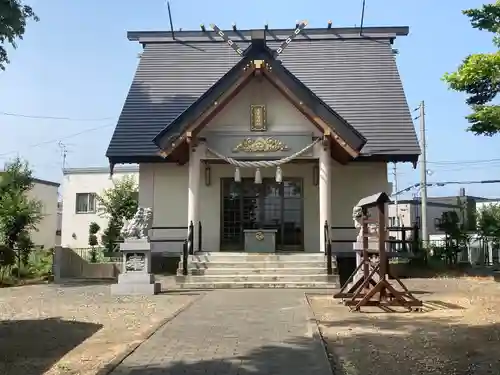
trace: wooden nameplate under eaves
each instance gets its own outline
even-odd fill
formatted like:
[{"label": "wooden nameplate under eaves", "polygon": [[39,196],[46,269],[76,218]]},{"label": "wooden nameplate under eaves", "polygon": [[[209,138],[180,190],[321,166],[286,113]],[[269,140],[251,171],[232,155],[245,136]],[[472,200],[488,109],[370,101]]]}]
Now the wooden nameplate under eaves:
[{"label": "wooden nameplate under eaves", "polygon": [[[390,200],[385,193],[379,193],[361,200],[357,206],[361,207],[363,212],[363,218],[367,218],[368,209],[372,208],[376,208],[378,212],[378,219],[376,223],[378,227],[378,259],[369,258],[375,252],[368,250],[368,237],[372,238],[375,236],[369,235],[363,235],[362,260],[356,269],[342,287],[340,291],[333,296],[335,298],[341,298],[344,304],[349,307],[351,311],[360,311],[361,307],[366,306],[376,306],[386,311],[390,310],[389,307],[394,307],[399,306],[411,310],[422,307],[422,301],[416,299],[397,276],[392,274],[389,269],[388,255],[385,248],[386,244],[385,205]],[[363,233],[368,233],[368,220],[362,219],[362,226]],[[390,277],[398,283],[402,290],[397,290],[389,281]],[[362,269],[362,273],[357,281],[350,286]]]}]

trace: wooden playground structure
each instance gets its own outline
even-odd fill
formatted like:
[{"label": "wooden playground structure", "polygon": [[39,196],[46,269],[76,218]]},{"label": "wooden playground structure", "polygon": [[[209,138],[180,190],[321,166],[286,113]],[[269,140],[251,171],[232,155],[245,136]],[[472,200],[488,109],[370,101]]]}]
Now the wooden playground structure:
[{"label": "wooden playground structure", "polygon": [[[385,206],[390,200],[386,193],[378,193],[360,200],[356,207],[360,212],[357,220],[360,231],[356,248],[358,263],[357,267],[339,291],[333,297],[339,299],[353,311],[359,311],[364,306],[375,306],[389,312],[391,306],[399,306],[410,310],[420,310],[423,302],[415,298],[399,278],[391,273],[389,267],[389,259],[398,254],[386,252],[387,234]],[[376,211],[376,220],[371,220],[370,211]],[[375,248],[370,248],[370,239],[374,239],[376,244]],[[398,290],[389,280],[393,280],[402,289]]]}]

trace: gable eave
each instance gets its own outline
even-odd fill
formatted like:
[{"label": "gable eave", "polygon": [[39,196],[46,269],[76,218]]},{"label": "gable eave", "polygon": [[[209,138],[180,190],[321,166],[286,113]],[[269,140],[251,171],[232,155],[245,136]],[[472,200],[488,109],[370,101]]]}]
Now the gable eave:
[{"label": "gable eave", "polygon": [[165,136],[172,135],[180,137],[190,121],[201,115],[205,111],[209,108],[224,91],[226,89],[232,86],[239,77],[242,69],[248,63],[247,59],[243,58],[223,76],[206,91],[194,102],[170,123],[165,126],[153,139],[153,143],[160,148],[165,148]]},{"label": "gable eave", "polygon": [[[316,95],[315,93],[296,77],[278,61],[274,60],[271,65],[272,67],[272,73],[276,75],[294,94],[298,96],[302,103],[309,108],[327,124],[332,132],[336,133],[354,149],[358,152],[362,149],[368,140],[345,119]],[[332,124],[338,124],[341,126],[335,126]]]},{"label": "gable eave", "polygon": [[[264,44],[256,43],[249,46],[245,51],[242,59],[204,93],[190,106],[175,119],[161,130],[153,139],[153,143],[163,151],[169,142],[182,140],[184,134],[192,122],[210,109],[217,101],[221,97],[229,90],[233,89],[244,73],[245,71],[249,77],[255,69],[251,61],[259,59],[268,59],[272,58],[272,51]],[[220,105],[220,110],[226,105]]]}]

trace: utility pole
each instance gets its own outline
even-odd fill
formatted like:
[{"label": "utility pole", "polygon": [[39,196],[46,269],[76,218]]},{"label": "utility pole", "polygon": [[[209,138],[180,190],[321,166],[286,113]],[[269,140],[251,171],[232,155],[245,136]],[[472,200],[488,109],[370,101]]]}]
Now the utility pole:
[{"label": "utility pole", "polygon": [[66,168],[67,148],[66,145],[60,141],[59,140],[58,145],[61,150],[62,164],[62,170],[64,173],[64,169]]},{"label": "utility pole", "polygon": [[427,223],[427,175],[426,152],[426,140],[425,117],[425,104],[423,100],[420,105],[420,113],[419,117],[420,121],[420,137],[421,147],[420,176],[420,184],[421,206],[421,227],[422,239],[424,248],[427,248],[429,243],[429,237]]},{"label": "utility pole", "polygon": [[[400,223],[399,216],[399,210],[398,197],[397,194],[394,198],[395,207],[396,213],[396,226],[399,226],[399,221]],[[394,184],[394,188],[397,193],[398,190],[398,186],[397,169],[397,165],[395,162],[393,168]]]}]

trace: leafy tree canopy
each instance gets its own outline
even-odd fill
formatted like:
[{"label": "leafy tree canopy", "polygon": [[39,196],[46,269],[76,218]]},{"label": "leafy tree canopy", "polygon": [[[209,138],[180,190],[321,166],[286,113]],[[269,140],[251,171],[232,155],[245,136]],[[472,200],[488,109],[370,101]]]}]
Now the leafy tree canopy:
[{"label": "leafy tree canopy", "polygon": [[[470,124],[468,130],[477,135],[483,135],[490,136],[500,133],[500,106],[492,102],[500,90],[500,50],[495,52],[489,53],[473,54],[466,57],[458,68],[456,72],[445,74],[443,78],[448,85],[450,89],[468,94],[466,102],[472,108],[472,113],[466,117]],[[468,15],[473,28],[490,32],[495,34],[493,40],[496,47],[500,49],[500,0],[494,3],[486,4],[482,8],[464,10],[463,14]]]},{"label": "leafy tree canopy", "polygon": [[106,190],[100,195],[96,197],[99,203],[99,214],[108,218],[108,227],[104,230],[101,241],[107,251],[112,252],[117,242],[120,238],[120,232],[123,225],[123,219],[130,220],[137,211],[138,205],[137,193],[138,189],[137,184],[134,178],[130,176],[126,176],[114,183],[114,187]]},{"label": "leafy tree canopy", "polygon": [[134,178],[130,176],[126,176],[121,179],[114,182],[114,187],[104,190],[104,192],[96,197],[99,203],[99,208],[98,208],[100,215],[110,218],[116,218],[120,219],[124,218],[130,220],[136,212],[138,207],[137,196],[137,191],[138,189],[137,184]]},{"label": "leafy tree canopy", "polygon": [[10,44],[13,48],[17,48],[16,39],[22,39],[25,32],[27,22],[30,18],[37,22],[39,19],[30,6],[23,4],[23,1],[19,0],[0,0],[0,69],[5,71],[5,66],[10,62],[5,47],[6,44]]},{"label": "leafy tree canopy", "polygon": [[29,231],[35,230],[42,217],[41,212],[42,204],[39,200],[33,199],[28,197],[27,193],[33,186],[32,172],[27,163],[23,162],[18,158],[13,161],[6,164],[5,171],[0,173],[0,239],[5,245],[11,249],[18,248],[28,252],[30,247]]},{"label": "leafy tree canopy", "polygon": [[500,205],[496,204],[490,204],[482,207],[482,209],[477,212],[477,226],[478,232],[482,237],[486,238],[490,238],[497,243],[500,243]]}]

